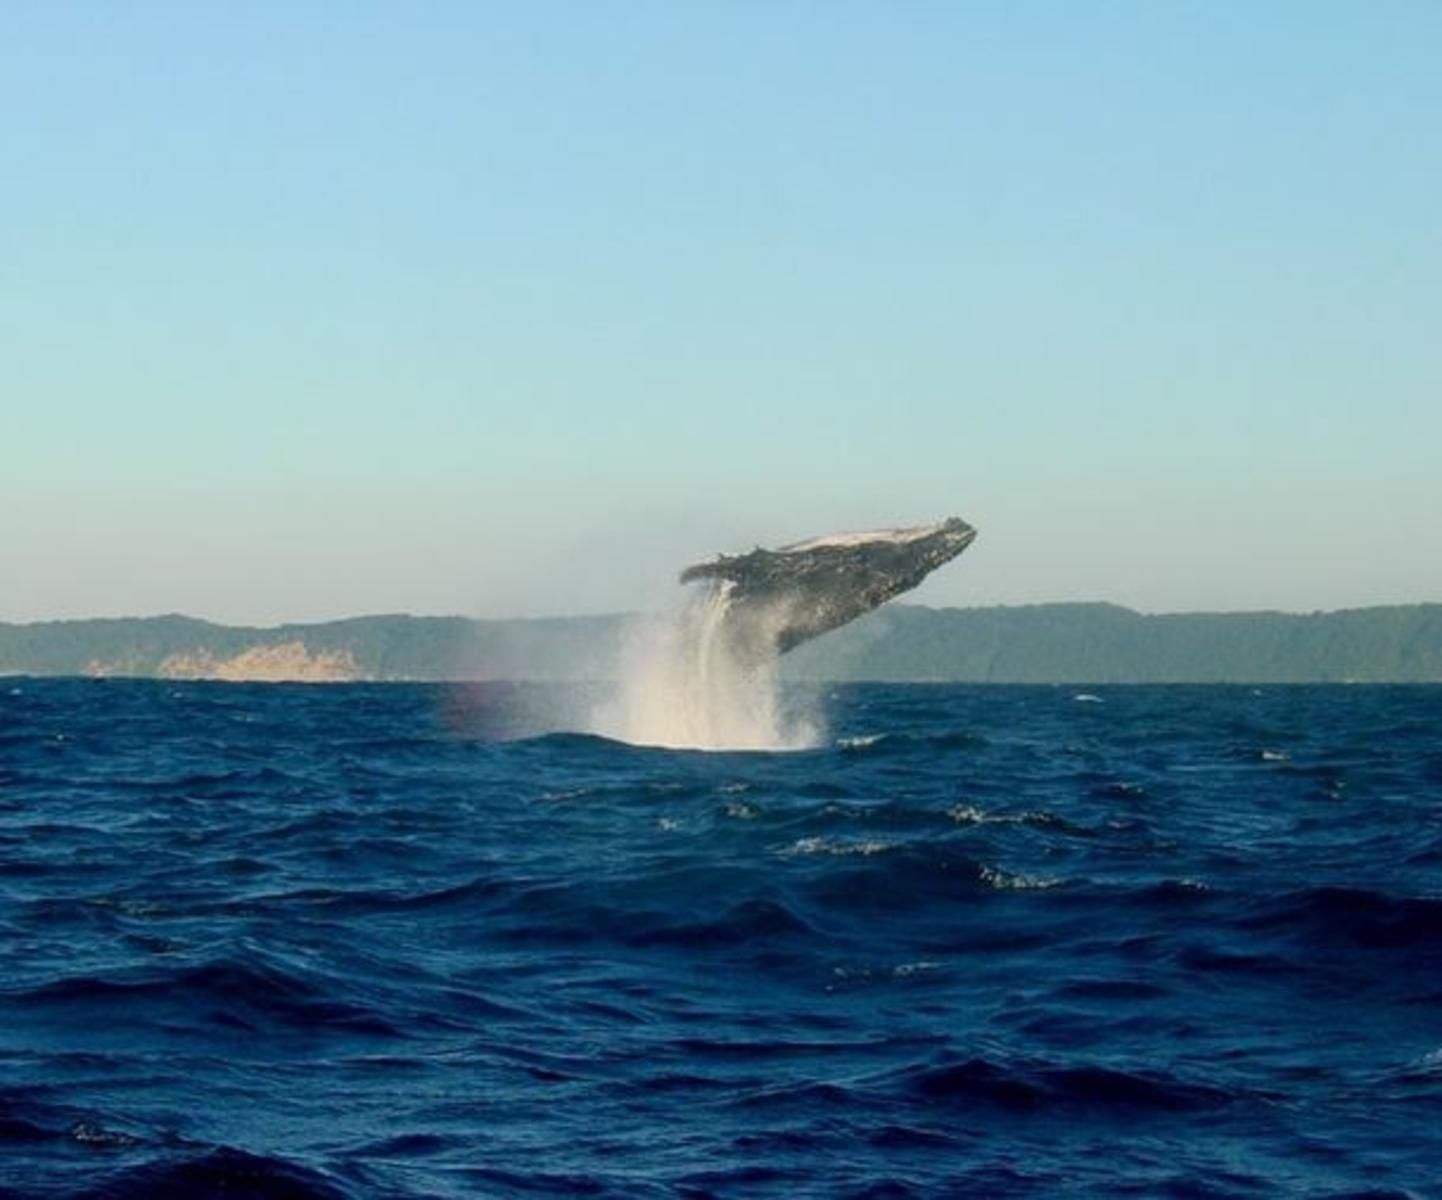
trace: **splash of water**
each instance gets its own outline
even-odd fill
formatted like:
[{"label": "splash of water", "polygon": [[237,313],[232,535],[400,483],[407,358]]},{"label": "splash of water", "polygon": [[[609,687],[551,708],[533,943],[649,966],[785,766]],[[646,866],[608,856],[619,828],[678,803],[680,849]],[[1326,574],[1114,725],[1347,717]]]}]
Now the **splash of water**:
[{"label": "splash of water", "polygon": [[785,696],[779,686],[777,657],[745,655],[730,635],[727,618],[733,586],[728,582],[705,589],[678,611],[639,624],[624,654],[616,695],[601,705],[593,717],[593,732],[633,743],[677,748],[782,750],[801,749],[819,744],[822,734],[819,720],[797,696]]}]

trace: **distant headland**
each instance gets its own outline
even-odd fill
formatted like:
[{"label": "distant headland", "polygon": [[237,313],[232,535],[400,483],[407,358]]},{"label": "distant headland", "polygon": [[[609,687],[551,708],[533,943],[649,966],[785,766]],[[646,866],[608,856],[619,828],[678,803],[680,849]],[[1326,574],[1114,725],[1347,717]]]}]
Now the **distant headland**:
[{"label": "distant headland", "polygon": [[[927,681],[1014,683],[1159,683],[1442,682],[1442,604],[1432,603],[1295,614],[1277,612],[1144,614],[1106,603],[1060,603],[1010,607],[944,608],[892,604],[797,649],[786,658],[784,676],[797,681]],[[496,620],[388,615],[262,628],[221,625],[179,615],[0,624],[0,674],[308,682],[517,680],[522,681],[606,680],[617,676],[629,635],[644,616],[619,614],[587,617]]]}]

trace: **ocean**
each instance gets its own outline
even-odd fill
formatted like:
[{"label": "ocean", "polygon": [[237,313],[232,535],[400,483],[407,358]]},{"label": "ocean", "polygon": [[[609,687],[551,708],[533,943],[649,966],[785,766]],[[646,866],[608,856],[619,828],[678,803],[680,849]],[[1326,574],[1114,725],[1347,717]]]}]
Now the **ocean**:
[{"label": "ocean", "polygon": [[1442,687],[845,686],[814,693],[815,744],[779,753],[660,749],[549,729],[547,688],[388,684],[283,685],[0,679],[0,1197],[40,1198],[859,1197],[1442,1197]]}]

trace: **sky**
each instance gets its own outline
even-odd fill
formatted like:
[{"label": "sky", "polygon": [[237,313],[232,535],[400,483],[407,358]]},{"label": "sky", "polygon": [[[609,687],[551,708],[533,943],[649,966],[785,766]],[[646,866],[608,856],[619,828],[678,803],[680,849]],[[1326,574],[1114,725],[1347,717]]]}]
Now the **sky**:
[{"label": "sky", "polygon": [[836,530],[925,523],[955,513],[979,527],[977,544],[913,595],[938,606],[1104,599],[1148,611],[1333,608],[1442,599],[1442,7],[1433,0],[876,3],[726,2],[100,3],[11,0],[0,6],[0,620],[184,613],[261,625],[378,612],[549,615],[659,607],[688,561]]}]

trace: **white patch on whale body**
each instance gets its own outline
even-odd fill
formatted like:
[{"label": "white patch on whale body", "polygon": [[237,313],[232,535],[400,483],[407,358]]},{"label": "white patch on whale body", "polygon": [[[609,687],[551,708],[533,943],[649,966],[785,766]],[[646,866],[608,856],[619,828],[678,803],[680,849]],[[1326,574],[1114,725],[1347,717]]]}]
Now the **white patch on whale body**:
[{"label": "white patch on whale body", "polygon": [[874,543],[907,544],[926,538],[944,530],[945,522],[924,526],[837,533],[819,536],[781,547],[778,553],[805,552],[821,548],[858,546]]}]

